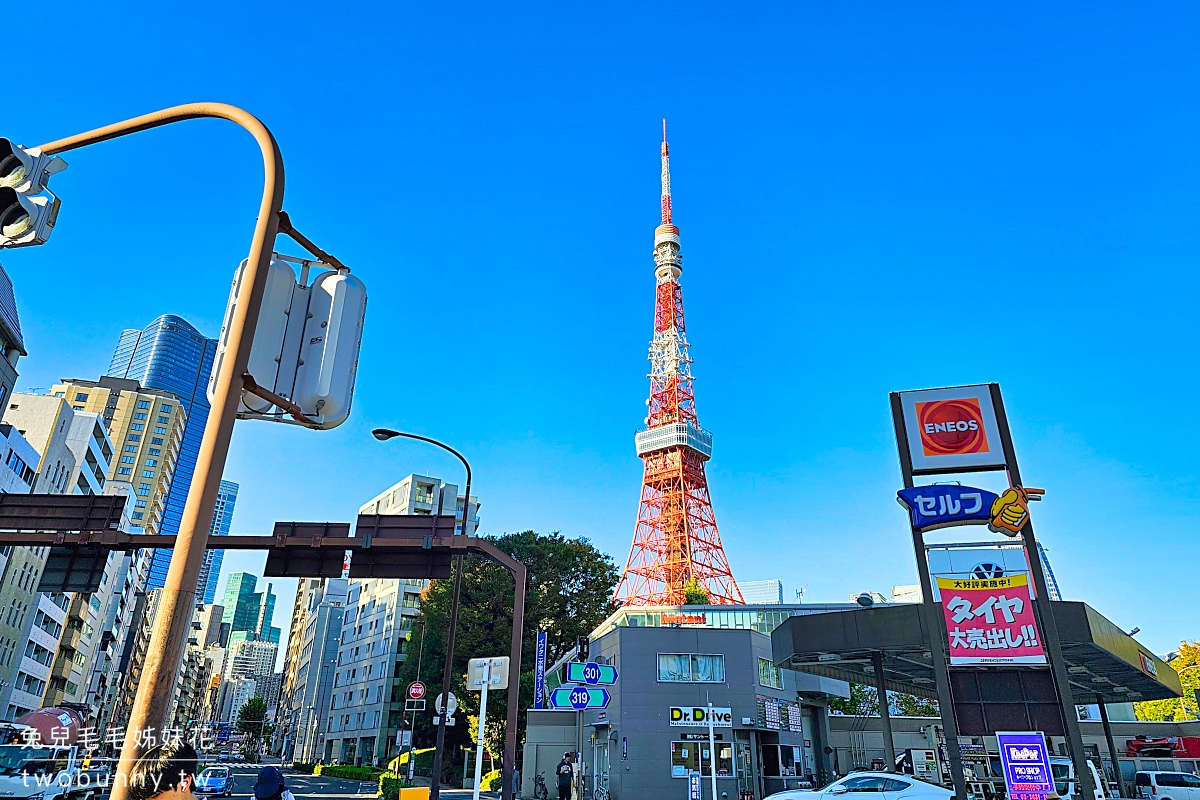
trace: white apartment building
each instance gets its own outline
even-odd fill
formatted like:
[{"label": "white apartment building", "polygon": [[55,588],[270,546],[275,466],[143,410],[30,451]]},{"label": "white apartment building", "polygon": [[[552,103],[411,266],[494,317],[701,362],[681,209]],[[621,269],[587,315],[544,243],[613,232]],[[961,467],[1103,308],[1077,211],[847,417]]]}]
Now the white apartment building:
[{"label": "white apartment building", "polygon": [[67,446],[75,457],[76,464],[72,470],[68,483],[76,494],[102,494],[114,456],[114,447],[101,416],[93,412],[74,411],[67,432]]},{"label": "white apartment building", "polygon": [[[429,585],[426,580],[368,579],[351,580],[324,734],[326,738],[322,756],[326,763],[384,764],[389,756],[389,748],[399,730],[404,706],[402,688],[397,677],[404,655],[405,638],[420,610],[420,594]],[[478,525],[478,499],[458,496],[456,485],[443,483],[439,478],[412,474],[363,505],[360,514],[411,514],[424,515],[447,513],[453,507],[458,520],[457,531],[462,532],[465,507],[466,535],[475,535]]]},{"label": "white apartment building", "polygon": [[36,468],[40,460],[40,454],[10,423],[0,423],[0,491],[7,493],[30,493],[37,478]]},{"label": "white apartment building", "polygon": [[37,477],[33,492],[57,494],[69,493],[69,479],[75,467],[75,457],[68,444],[69,431],[75,413],[64,399],[42,395],[15,393],[10,396],[8,406],[3,415],[3,421],[13,425],[39,454],[39,460],[35,467]]},{"label": "white apartment building", "polygon": [[289,691],[281,697],[275,720],[281,730],[280,745],[282,758],[303,762],[314,762],[321,759],[325,749],[327,713],[331,703],[344,617],[349,591],[349,581],[344,578],[303,579],[298,596],[306,601],[294,610],[294,617],[302,617],[302,622],[292,627],[297,647],[291,658],[294,663],[294,673],[291,677]]}]

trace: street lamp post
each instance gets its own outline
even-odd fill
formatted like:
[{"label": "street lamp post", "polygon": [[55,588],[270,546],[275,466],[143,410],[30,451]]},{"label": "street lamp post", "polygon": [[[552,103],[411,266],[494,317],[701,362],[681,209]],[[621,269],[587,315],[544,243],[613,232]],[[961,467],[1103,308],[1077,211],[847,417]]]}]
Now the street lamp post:
[{"label": "street lamp post", "polygon": [[[443,713],[439,714],[431,787],[431,800],[438,800],[440,793],[440,780],[445,742],[448,703],[452,674],[456,627],[463,569],[462,555],[455,557],[455,573],[446,643],[446,652],[442,680],[441,695],[445,704]],[[434,439],[419,435],[380,428],[371,431],[377,440],[384,441],[397,437],[409,438],[432,444],[449,452],[461,461],[466,471],[466,481],[462,531],[466,536],[472,484],[472,471],[469,463],[463,455],[451,447]]]}]

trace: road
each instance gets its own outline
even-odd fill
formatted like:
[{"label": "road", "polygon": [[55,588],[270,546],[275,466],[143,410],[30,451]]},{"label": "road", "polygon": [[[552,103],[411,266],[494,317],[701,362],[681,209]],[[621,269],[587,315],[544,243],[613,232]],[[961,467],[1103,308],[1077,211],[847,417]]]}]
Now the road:
[{"label": "road", "polygon": [[[377,794],[377,783],[309,775],[284,769],[285,781],[288,789],[300,800],[315,798],[322,800],[356,799],[374,798]],[[260,765],[230,764],[236,780],[232,796],[233,800],[253,800],[253,788]],[[461,800],[473,796],[469,790],[442,789],[441,796],[447,800]],[[480,797],[499,798],[498,793],[483,792]]]}]

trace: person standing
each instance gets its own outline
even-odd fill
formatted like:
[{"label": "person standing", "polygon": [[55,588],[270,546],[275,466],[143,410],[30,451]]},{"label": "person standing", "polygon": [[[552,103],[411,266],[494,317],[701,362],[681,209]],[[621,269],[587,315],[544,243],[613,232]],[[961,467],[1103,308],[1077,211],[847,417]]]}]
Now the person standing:
[{"label": "person standing", "polygon": [[572,752],[567,751],[556,768],[557,783],[559,800],[570,800],[571,796],[572,781],[574,772]]}]

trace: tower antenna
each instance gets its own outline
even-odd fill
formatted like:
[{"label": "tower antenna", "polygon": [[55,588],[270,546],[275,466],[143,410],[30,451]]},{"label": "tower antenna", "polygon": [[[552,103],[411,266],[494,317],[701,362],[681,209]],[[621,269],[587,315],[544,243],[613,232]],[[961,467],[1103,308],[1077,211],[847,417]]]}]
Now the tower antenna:
[{"label": "tower antenna", "polygon": [[651,374],[646,427],[635,435],[635,447],[644,464],[644,476],[637,523],[628,561],[614,599],[624,605],[684,605],[688,588],[697,584],[707,592],[709,604],[745,604],[743,597],[733,577],[720,539],[706,479],[705,462],[711,457],[712,435],[698,424],[680,283],[681,265],[679,229],[672,222],[668,146],[664,118],[662,146],[662,223],[655,229],[654,250],[656,289],[654,332],[650,347]]}]

